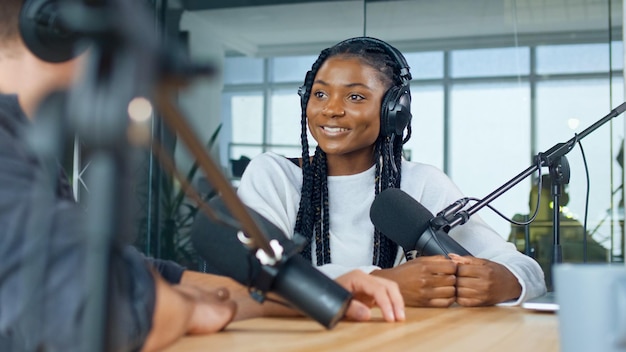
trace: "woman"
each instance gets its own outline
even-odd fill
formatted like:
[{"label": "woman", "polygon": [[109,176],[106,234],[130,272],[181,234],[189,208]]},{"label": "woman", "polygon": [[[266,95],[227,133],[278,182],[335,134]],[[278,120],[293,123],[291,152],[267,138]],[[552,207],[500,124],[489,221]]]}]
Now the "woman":
[{"label": "woman", "polygon": [[[400,188],[434,213],[464,196],[444,173],[429,165],[407,161],[402,158],[402,144],[410,138],[410,73],[404,57],[395,48],[375,38],[360,37],[349,39],[323,51],[308,73],[300,90],[302,109],[302,158],[288,159],[273,153],[265,153],[253,159],[242,177],[238,192],[243,201],[292,236],[297,232],[309,241],[301,254],[333,278],[351,269],[358,268],[372,275],[388,278],[398,282],[407,305],[420,306],[447,307],[455,302],[465,306],[493,305],[499,303],[518,304],[545,291],[543,273],[535,261],[523,255],[490,228],[476,215],[466,223],[451,230],[450,235],[476,257],[450,256],[452,260],[440,256],[422,257],[406,262],[398,246],[374,228],[368,216],[375,195],[387,188]],[[307,129],[318,144],[314,154],[310,158]]]}]

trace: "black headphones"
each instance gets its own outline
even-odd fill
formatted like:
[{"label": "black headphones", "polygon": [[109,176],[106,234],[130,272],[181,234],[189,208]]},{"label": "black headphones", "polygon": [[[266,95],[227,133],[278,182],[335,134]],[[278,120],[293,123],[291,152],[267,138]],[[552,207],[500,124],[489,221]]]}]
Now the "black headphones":
[{"label": "black headphones", "polygon": [[59,13],[59,0],[25,0],[21,10],[19,18],[19,30],[24,43],[29,50],[40,59],[49,62],[58,63],[71,60],[87,48],[86,46],[80,47],[77,46],[78,42],[82,39],[81,35],[66,28],[61,19]]},{"label": "black headphones", "polygon": [[[384,136],[397,136],[402,137],[405,129],[410,124],[412,116],[410,110],[411,99],[410,86],[411,75],[408,68],[410,68],[401,52],[389,44],[379,39],[371,37],[355,37],[343,41],[335,45],[336,46],[347,44],[358,41],[368,41],[378,45],[384,49],[388,55],[396,61],[400,67],[400,74],[401,84],[392,86],[384,95],[381,106],[381,129],[380,134]],[[300,87],[298,93],[301,99],[301,107],[305,113],[307,102],[304,97],[309,97],[311,87],[307,86],[307,82],[312,82],[314,73],[308,70],[305,80],[305,84]]]}]

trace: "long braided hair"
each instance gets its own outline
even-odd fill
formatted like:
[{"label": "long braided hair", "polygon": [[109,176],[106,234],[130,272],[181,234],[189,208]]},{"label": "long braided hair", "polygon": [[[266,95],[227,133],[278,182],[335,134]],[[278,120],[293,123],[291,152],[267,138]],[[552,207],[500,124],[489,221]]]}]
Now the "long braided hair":
[{"label": "long braided hair", "polygon": [[[300,89],[302,114],[301,120],[302,167],[303,179],[300,202],[294,231],[305,237],[308,241],[300,254],[320,266],[331,262],[329,239],[329,212],[326,153],[318,147],[311,159],[307,134],[307,124],[306,109],[311,93],[313,82],[320,67],[328,58],[337,56],[358,58],[361,62],[379,71],[393,86],[402,84],[400,63],[393,57],[383,45],[367,38],[354,38],[322,51],[305,78],[304,84]],[[405,139],[379,135],[374,147],[375,163],[375,195],[388,188],[399,188],[401,180],[401,168],[402,146],[410,137],[411,131],[409,123]],[[384,268],[393,267],[397,253],[398,245],[375,229],[372,264]],[[316,257],[314,262],[311,253],[314,240]]]}]

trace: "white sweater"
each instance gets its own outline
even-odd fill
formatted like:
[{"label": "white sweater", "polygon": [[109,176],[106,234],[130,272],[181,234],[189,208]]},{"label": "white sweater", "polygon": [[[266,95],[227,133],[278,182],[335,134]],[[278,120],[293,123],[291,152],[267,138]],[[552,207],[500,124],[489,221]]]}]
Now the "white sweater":
[{"label": "white sweater", "polygon": [[[334,278],[356,268],[368,273],[379,268],[372,265],[374,227],[369,217],[369,210],[374,198],[374,186],[375,166],[363,172],[353,175],[328,177],[331,263],[317,267],[328,276]],[[245,170],[238,188],[238,194],[244,203],[265,217],[281,229],[290,239],[293,235],[301,194],[302,170],[283,156],[268,152],[254,158]],[[487,259],[505,265],[517,278],[522,288],[522,293],[517,301],[507,304],[518,304],[527,299],[543,294],[546,290],[542,271],[536,261],[518,252],[512,243],[507,242],[483,221],[478,215],[474,214],[468,222],[452,229],[449,235],[476,257]],[[432,166],[403,160],[401,189],[414,198],[435,215],[447,206],[464,197],[456,185],[440,170]],[[405,261],[401,247],[395,265]]]}]

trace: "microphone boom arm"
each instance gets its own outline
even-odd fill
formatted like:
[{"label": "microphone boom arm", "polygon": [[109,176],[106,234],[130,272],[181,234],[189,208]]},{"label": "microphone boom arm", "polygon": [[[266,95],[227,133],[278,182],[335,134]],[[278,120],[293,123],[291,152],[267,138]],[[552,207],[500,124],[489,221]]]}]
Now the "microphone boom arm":
[{"label": "microphone boom arm", "polygon": [[[179,136],[197,160],[199,166],[203,171],[211,184],[219,191],[229,211],[240,221],[243,232],[252,240],[243,244],[253,249],[260,249],[267,255],[261,255],[271,265],[281,260],[282,254],[274,249],[265,235],[246,209],[233,188],[214,161],[209,156],[205,151],[203,145],[195,135],[187,121],[177,107],[171,101],[170,87],[167,83],[162,83],[157,86],[155,100],[164,118],[164,120],[174,131],[178,132]],[[257,253],[258,257],[262,253]]]},{"label": "microphone boom arm", "polygon": [[[536,163],[523,171],[501,186],[471,206],[466,210],[461,210],[449,216],[445,217],[441,214],[435,218],[432,222],[443,228],[446,232],[458,225],[465,223],[469,217],[481,209],[542,167],[549,167],[552,173],[570,172],[560,170],[566,163],[565,155],[571,151],[578,142],[604,124],[610,120],[626,111],[626,101],[615,108],[608,114],[566,142],[564,143],[558,143],[546,151],[538,154],[535,158]],[[560,253],[557,252],[558,238],[558,227],[554,221],[553,225],[555,232],[555,246],[554,261],[560,261]],[[442,225],[441,220],[434,220],[438,218],[443,218],[444,222]],[[558,214],[558,209],[555,205],[555,214]]]}]

